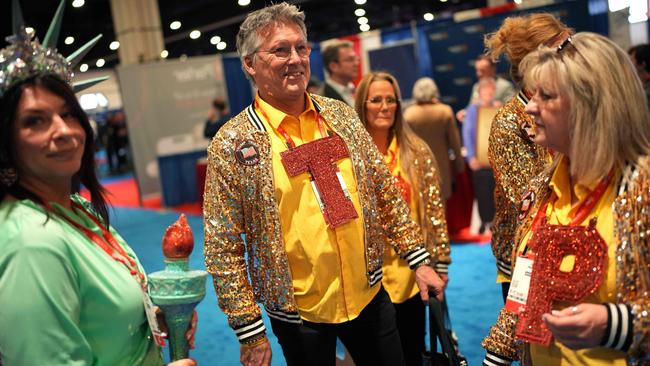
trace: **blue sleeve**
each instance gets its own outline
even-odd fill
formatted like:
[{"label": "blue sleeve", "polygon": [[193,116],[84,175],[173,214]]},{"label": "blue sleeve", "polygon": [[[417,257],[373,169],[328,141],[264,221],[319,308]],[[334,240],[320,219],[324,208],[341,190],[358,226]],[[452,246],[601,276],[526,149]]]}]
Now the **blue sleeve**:
[{"label": "blue sleeve", "polygon": [[476,140],[476,130],[478,114],[478,107],[475,103],[466,108],[466,113],[464,122],[462,125],[463,142],[466,149],[466,160],[468,161],[475,156]]}]

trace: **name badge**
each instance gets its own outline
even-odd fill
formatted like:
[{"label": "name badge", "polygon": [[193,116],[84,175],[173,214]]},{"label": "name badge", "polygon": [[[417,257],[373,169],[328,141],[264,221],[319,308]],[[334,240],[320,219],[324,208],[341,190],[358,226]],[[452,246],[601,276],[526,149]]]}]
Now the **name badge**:
[{"label": "name badge", "polygon": [[159,346],[164,347],[165,345],[165,338],[166,334],[161,331],[156,317],[155,310],[154,306],[149,295],[144,291],[142,291],[143,297],[143,301],[146,315],[148,322],[150,328],[155,341]]},{"label": "name badge", "polygon": [[513,272],[505,307],[510,311],[516,314],[521,313],[525,308],[528,296],[534,260],[534,254],[529,254],[525,256],[518,256]]}]

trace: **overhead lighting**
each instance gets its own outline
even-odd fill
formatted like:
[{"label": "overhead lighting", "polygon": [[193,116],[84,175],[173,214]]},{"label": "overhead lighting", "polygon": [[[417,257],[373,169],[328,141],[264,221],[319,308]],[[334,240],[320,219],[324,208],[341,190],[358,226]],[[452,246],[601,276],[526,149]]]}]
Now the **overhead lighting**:
[{"label": "overhead lighting", "polygon": [[434,19],[434,15],[431,13],[425,13],[423,16],[426,21],[432,21]]},{"label": "overhead lighting", "polygon": [[70,45],[70,44],[74,43],[74,37],[70,36],[69,36],[65,38],[64,42],[66,45]]},{"label": "overhead lighting", "polygon": [[370,30],[370,26],[367,24],[361,24],[360,27],[359,27],[362,32],[366,32]]},{"label": "overhead lighting", "polygon": [[79,68],[80,72],[86,72],[89,68],[88,64],[84,63],[82,64],[81,64]]},{"label": "overhead lighting", "polygon": [[359,17],[364,16],[366,13],[367,12],[363,9],[359,8],[355,10],[354,14]]},{"label": "overhead lighting", "polygon": [[222,41],[218,42],[216,46],[218,50],[224,50],[227,46],[226,42]]},{"label": "overhead lighting", "polygon": [[181,22],[179,21],[174,21],[170,24],[170,28],[173,30],[176,30],[180,28],[181,26]]},{"label": "overhead lighting", "polygon": [[103,58],[99,58],[96,62],[96,66],[99,68],[103,67],[105,64],[105,60]]},{"label": "overhead lighting", "polygon": [[359,17],[357,20],[360,25],[367,24],[368,22],[368,18],[364,17]]},{"label": "overhead lighting", "polygon": [[219,36],[213,36],[212,38],[211,36],[210,42],[211,44],[216,45],[220,42],[221,42],[221,37]]},{"label": "overhead lighting", "polygon": [[166,59],[168,57],[169,53],[167,50],[163,50],[162,52],[161,50],[160,56],[162,59]]},{"label": "overhead lighting", "polygon": [[366,0],[355,0],[355,3],[358,5],[362,5],[366,3]]},{"label": "overhead lighting", "polygon": [[444,2],[443,3],[448,1],[446,0],[440,0],[440,2]]},{"label": "overhead lighting", "polygon": [[30,34],[34,33],[34,28],[32,27],[26,27],[25,30],[28,34]]},{"label": "overhead lighting", "polygon": [[521,4],[522,2],[522,0],[514,0],[514,3],[517,4]]},{"label": "overhead lighting", "polygon": [[118,41],[114,41],[110,43],[109,48],[112,50],[117,50],[120,46],[120,42]]},{"label": "overhead lighting", "polygon": [[201,36],[201,32],[198,30],[193,30],[192,32],[191,30],[189,37],[192,39],[197,39]]},{"label": "overhead lighting", "polygon": [[249,0],[238,0],[238,5],[242,6],[246,6],[250,4],[251,1]]},{"label": "overhead lighting", "polygon": [[72,2],[72,6],[76,8],[82,7],[85,3],[85,1],[83,0],[75,0]]}]

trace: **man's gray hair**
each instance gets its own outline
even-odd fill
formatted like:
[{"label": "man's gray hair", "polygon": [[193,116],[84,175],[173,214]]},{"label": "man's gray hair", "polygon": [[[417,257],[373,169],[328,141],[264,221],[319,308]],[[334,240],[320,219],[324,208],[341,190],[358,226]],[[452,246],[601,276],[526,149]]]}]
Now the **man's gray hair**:
[{"label": "man's gray hair", "polygon": [[[260,9],[250,13],[242,23],[236,38],[236,45],[243,69],[244,63],[244,58],[255,53],[262,42],[259,31],[268,26],[277,23],[283,23],[294,24],[299,27],[307,40],[307,32],[305,24],[305,14],[294,5],[284,2]],[[244,69],[245,74],[250,78],[246,70]]]},{"label": "man's gray hair", "polygon": [[418,103],[431,103],[434,98],[439,99],[440,97],[440,93],[437,85],[433,79],[429,77],[422,77],[415,82],[413,87],[412,94],[414,100]]}]

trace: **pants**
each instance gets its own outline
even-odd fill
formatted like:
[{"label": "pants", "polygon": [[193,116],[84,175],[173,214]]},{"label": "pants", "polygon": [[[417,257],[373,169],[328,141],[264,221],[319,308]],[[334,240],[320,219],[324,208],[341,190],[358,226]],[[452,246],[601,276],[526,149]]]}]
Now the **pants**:
[{"label": "pants", "polygon": [[495,184],[494,177],[491,169],[487,168],[485,169],[481,169],[473,172],[473,184],[474,192],[478,205],[479,215],[483,224],[492,222],[495,214],[494,194]]},{"label": "pants", "polygon": [[510,286],[510,282],[503,282],[501,283],[502,289],[502,295],[504,303],[505,304],[509,290]]},{"label": "pants", "polygon": [[354,320],[337,324],[315,323],[305,321],[301,324],[293,324],[270,318],[272,329],[282,348],[288,366],[301,366],[306,365],[335,366],[336,338],[338,337],[348,350],[356,366],[400,366],[404,364],[404,360],[395,315],[395,310],[386,291],[382,287],[379,292]]},{"label": "pants", "polygon": [[422,354],[425,350],[425,304],[423,303],[418,292],[415,296],[400,304],[394,304],[397,317],[397,325],[406,364],[406,366],[421,366],[423,363],[422,358]]}]

